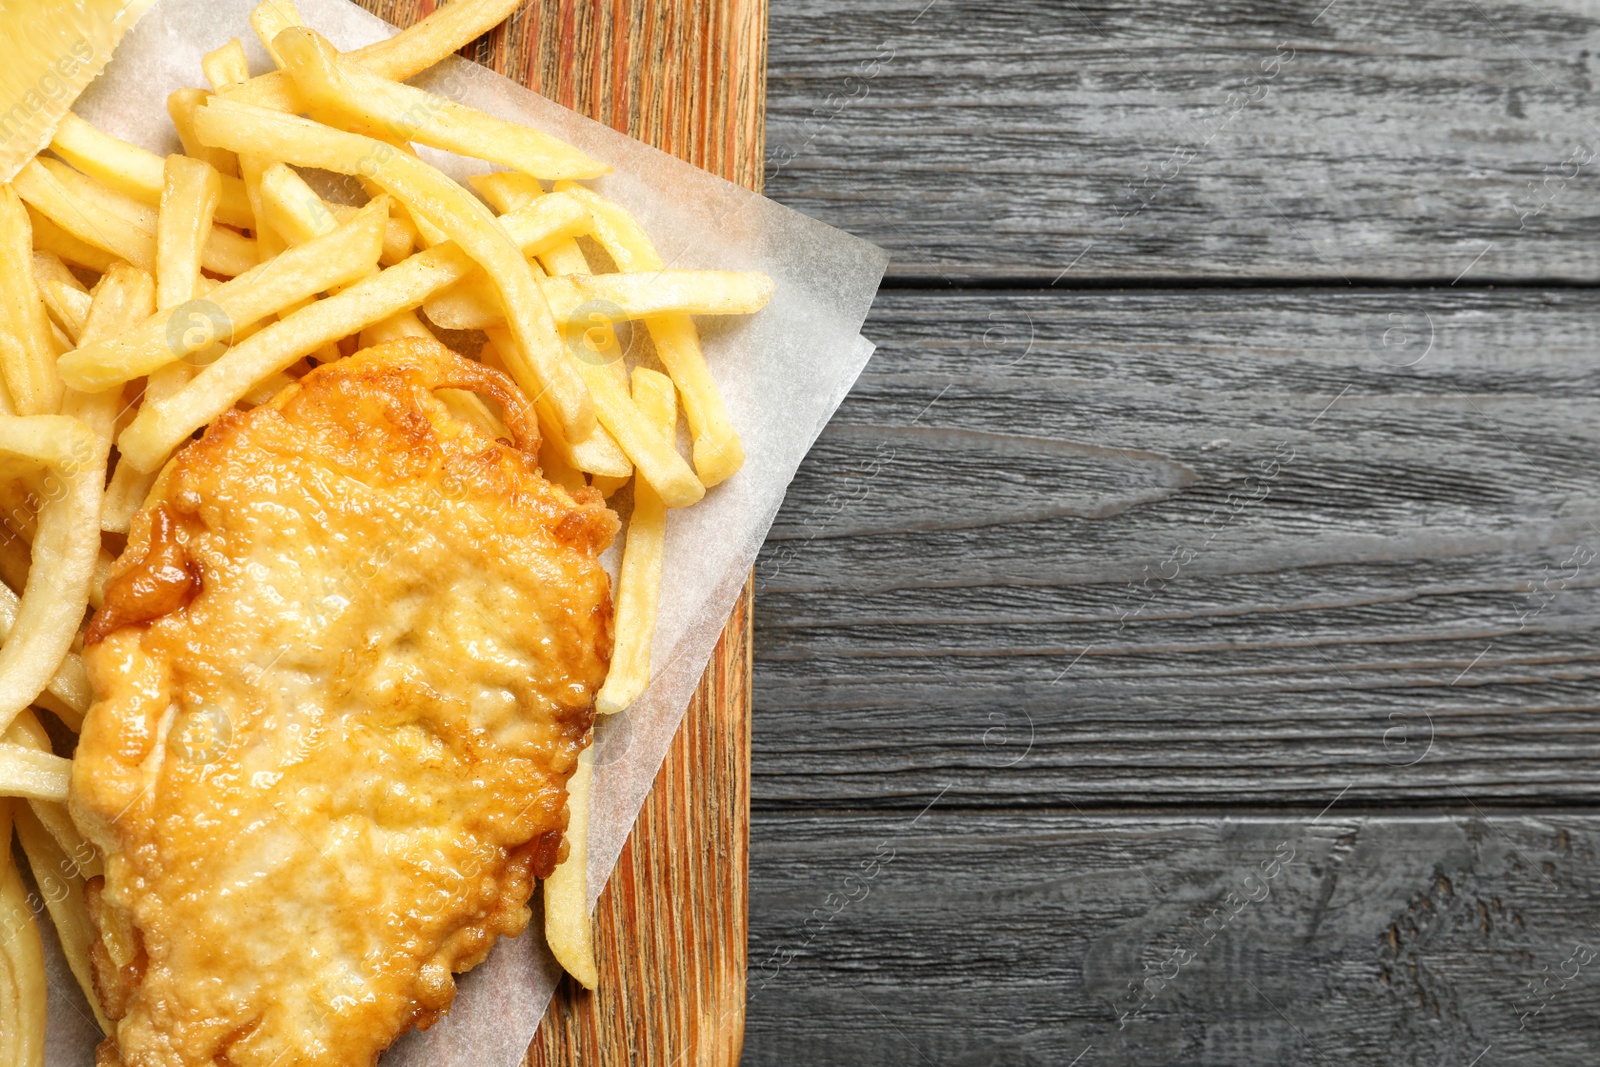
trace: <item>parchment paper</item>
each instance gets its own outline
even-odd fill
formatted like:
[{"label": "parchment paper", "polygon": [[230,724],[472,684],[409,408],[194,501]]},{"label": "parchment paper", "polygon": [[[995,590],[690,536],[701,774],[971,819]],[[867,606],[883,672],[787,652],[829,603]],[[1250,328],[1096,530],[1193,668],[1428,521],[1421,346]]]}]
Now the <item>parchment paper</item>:
[{"label": "parchment paper", "polygon": [[[475,64],[453,57],[415,82],[496,115],[552,132],[614,167],[616,173],[590,185],[635,212],[671,268],[763,270],[775,279],[776,293],[769,307],[751,318],[701,321],[706,353],[749,457],[742,471],[693,507],[669,518],[662,600],[654,648],[654,682],[633,709],[598,724],[589,867],[590,907],[604,886],[728,615],[799,463],[866,363],[873,346],[858,334],[888,259],[878,248],[750,193],[560,107]],[[75,111],[109,132],[162,153],[179,150],[165,110],[165,96],[175,88],[206,85],[199,64],[203,54],[237,36],[244,41],[257,74],[272,67],[246,22],[253,0],[160,0],[121,44],[111,64],[78,102]],[[452,1012],[430,1032],[403,1038],[382,1060],[383,1067],[509,1067],[521,1061],[559,976],[537,929],[500,944],[480,968],[464,977]],[[70,976],[53,951],[49,1067],[88,1067],[98,1037]],[[304,19],[344,50],[394,34],[394,27],[344,0],[298,0]],[[424,150],[428,159],[459,179],[486,167]]]}]

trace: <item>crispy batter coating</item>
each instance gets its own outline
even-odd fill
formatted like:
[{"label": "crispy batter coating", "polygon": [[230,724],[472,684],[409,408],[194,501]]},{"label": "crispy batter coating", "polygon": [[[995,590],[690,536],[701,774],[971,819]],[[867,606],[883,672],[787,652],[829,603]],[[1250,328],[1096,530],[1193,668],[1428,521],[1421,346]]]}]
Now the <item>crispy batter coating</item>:
[{"label": "crispy batter coating", "polygon": [[[616,533],[616,519],[593,490],[574,498],[537,474],[532,413],[507,378],[424,340],[383,345],[314,371],[263,408],[228,415],[173,459],[137,519],[85,652],[97,698],[80,735],[71,799],[74,818],[106,857],[106,878],[93,894],[96,978],[117,1030],[101,1049],[102,1063],[127,1067],[361,1067],[410,1027],[431,1025],[455,997],[454,974],[481,963],[495,939],[524,930],[533,878],[549,874],[563,849],[567,779],[587,738],[611,651],[611,589],[597,558]],[[519,441],[506,443],[451,415],[433,389],[470,388],[498,399]]]}]

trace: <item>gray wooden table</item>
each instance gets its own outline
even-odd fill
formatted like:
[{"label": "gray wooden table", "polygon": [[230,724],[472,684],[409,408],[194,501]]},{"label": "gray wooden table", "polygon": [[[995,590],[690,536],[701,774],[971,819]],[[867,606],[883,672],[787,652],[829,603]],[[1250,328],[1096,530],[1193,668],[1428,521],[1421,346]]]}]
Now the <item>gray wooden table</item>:
[{"label": "gray wooden table", "polygon": [[1600,91],[1600,4],[1588,1],[1142,0],[790,0],[771,10],[768,194],[890,248],[895,263],[867,330],[881,349],[798,477],[757,570],[749,1064],[1408,1064],[1486,1066],[1600,1063]]}]

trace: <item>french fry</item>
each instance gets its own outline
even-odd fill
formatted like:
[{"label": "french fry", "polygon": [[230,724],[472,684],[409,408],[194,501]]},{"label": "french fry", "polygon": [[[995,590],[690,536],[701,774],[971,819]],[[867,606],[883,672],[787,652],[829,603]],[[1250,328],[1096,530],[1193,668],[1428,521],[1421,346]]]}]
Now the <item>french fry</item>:
[{"label": "french fry", "polygon": [[258,261],[265,263],[283,251],[287,243],[268,221],[262,201],[260,186],[266,170],[273,164],[268,157],[246,152],[239,155],[239,163],[242,179],[253,216],[252,231],[256,235]]},{"label": "french fry", "polygon": [[[194,300],[201,280],[201,254],[206,236],[210,231],[220,190],[220,175],[209,163],[191,156],[169,156],[166,165],[166,183],[158,221],[156,279],[158,311],[168,311]],[[142,471],[128,463],[119,462],[108,485],[101,511],[101,530],[128,533],[134,513],[141,507],[155,481],[155,473]],[[145,389],[146,401],[161,401],[175,394],[192,377],[192,365],[180,359],[151,371]],[[257,249],[268,242],[261,240]]]},{"label": "french fry", "polygon": [[[384,250],[380,260],[381,265],[390,266],[403,260],[417,248],[418,233],[413,223],[408,219],[392,214],[385,225]],[[357,210],[349,205],[324,202],[326,208],[338,222],[346,220]]]},{"label": "french fry", "polygon": [[119,262],[111,266],[95,289],[80,339],[80,346],[92,345],[120,335],[149,318],[155,311],[155,283],[149,274],[128,264]]},{"label": "french fry", "polygon": [[[541,455],[554,454],[566,465],[582,472],[625,479],[631,477],[634,471],[633,463],[602,425],[586,438],[575,443],[567,439],[555,414],[541,398],[535,397],[542,435]],[[494,339],[497,333],[501,335],[501,344],[512,344],[510,338],[504,334],[504,327],[496,327],[486,331],[490,339],[480,352],[480,360],[504,371],[506,364]]]},{"label": "french fry", "polygon": [[565,355],[552,317],[523,254],[484,206],[440,172],[382,142],[301,119],[237,104],[231,97],[215,99],[195,114],[197,135],[217,147],[247,147],[279,157],[284,162],[370,177],[417,214],[436,224],[489,274],[500,294],[516,346],[506,353],[513,376],[530,396],[548,396],[569,439],[583,440],[595,426],[595,410],[572,363]]},{"label": "french fry", "polygon": [[6,1025],[0,1027],[0,1061],[15,1067],[43,1067],[47,1009],[47,987],[41,938],[28,896],[11,854],[11,824],[10,803],[0,815],[0,829],[6,846],[0,856],[0,1017],[6,1018]]},{"label": "french fry", "polygon": [[116,256],[69,233],[30,205],[26,205],[33,234],[35,250],[55,255],[69,263],[104,274],[114,263],[121,262]]},{"label": "french fry", "polygon": [[134,217],[111,206],[106,198],[96,197],[86,183],[73,180],[70,170],[43,159],[34,159],[24,166],[12,183],[18,194],[33,207],[79,239],[110,252],[115,256],[148,270],[153,269],[155,213],[143,208],[144,217]]},{"label": "french fry", "polygon": [[[13,186],[26,202],[77,238],[145,270],[154,270],[157,213],[133,198],[105,186],[55,160],[37,159],[30,161],[13,180]],[[228,229],[213,226],[204,246],[204,268],[220,274],[237,276],[256,264],[256,241]]]},{"label": "french fry", "polygon": [[570,240],[539,254],[538,260],[548,274],[553,277],[585,274],[589,273],[591,268],[579,244],[574,240]]},{"label": "french fry", "polygon": [[601,426],[582,442],[572,443],[561,435],[559,425],[541,413],[540,422],[543,434],[542,439],[568,465],[577,470],[599,476],[626,479],[633,475],[634,467],[631,460],[612,436]]},{"label": "french fry", "polygon": [[[90,677],[81,657],[76,653],[67,653],[46,685],[45,690],[34,699],[35,704],[49,710],[70,729],[79,729],[83,724],[83,716],[90,708],[94,695],[90,688]],[[0,639],[10,635],[21,600],[9,587],[0,587]]]},{"label": "french fry", "polygon": [[[506,20],[522,0],[454,0],[395,36],[351,52],[350,58],[372,73],[396,81],[404,81],[434,65]],[[305,109],[305,104],[291,79],[280,70],[257,77],[234,91],[240,100],[282,112],[297,112]]]},{"label": "french fry", "polygon": [[71,454],[52,464],[46,476],[29,574],[13,624],[0,651],[0,728],[5,727],[48,686],[73,644],[86,611],[101,547],[99,521],[111,435],[119,398],[112,392],[96,395],[68,392],[63,403],[63,416],[48,417],[81,424],[83,431],[61,431],[61,438]]},{"label": "french fry", "polygon": [[93,298],[88,291],[59,257],[53,253],[35,251],[32,258],[35,279],[51,320],[61,327],[75,346],[82,334]]},{"label": "french fry", "polygon": [[304,24],[292,0],[265,0],[253,8],[249,16],[249,23],[275,64],[281,69],[284,65],[273,43],[278,34],[292,27],[300,27]]},{"label": "french fry", "polygon": [[592,217],[577,199],[563,195],[551,195],[499,217],[496,221],[516,247],[525,255],[535,255],[562,244],[571,243],[571,238],[592,228]]},{"label": "french fry", "polygon": [[[269,224],[291,244],[299,244],[321,235],[353,217],[358,209],[351,206],[326,202],[291,168],[275,162],[263,173],[261,187],[262,204]],[[379,264],[387,266],[402,260],[413,251],[416,234],[414,228],[392,216],[385,222],[384,245]]]},{"label": "french fry", "polygon": [[202,265],[206,271],[232,278],[244,273],[263,260],[259,258],[258,241],[224,227],[213,226],[207,236],[202,252]]},{"label": "french fry", "polygon": [[765,307],[773,292],[773,283],[767,275],[754,272],[666,270],[652,273],[562,276],[549,278],[540,283],[557,321],[570,325],[583,325],[590,321],[584,314],[585,306],[602,305],[632,320],[671,315],[748,315]]},{"label": "french fry", "polygon": [[627,478],[616,478],[599,475],[591,477],[590,485],[601,493],[603,497],[609,498],[632,480]]},{"label": "french fry", "polygon": [[543,476],[553,484],[561,486],[571,494],[575,494],[586,485],[584,475],[566,459],[562,449],[555,445],[544,435],[539,453],[539,463]]},{"label": "french fry", "polygon": [[467,183],[499,213],[505,214],[521,207],[546,194],[542,184],[529,175],[516,171],[496,171],[491,173],[470,176]]},{"label": "french fry", "polygon": [[328,343],[360,332],[364,327],[420,305],[426,296],[468,272],[472,261],[452,243],[419,254],[299,310],[231,348],[166,402],[147,401],[136,419],[117,439],[124,460],[146,470],[156,470],[169,452],[193,432],[227,410],[259,381]]},{"label": "french fry", "polygon": [[[125,534],[130,531],[133,517],[143,505],[155,483],[158,472],[142,470],[121,457],[106,488],[101,510],[101,530]],[[180,361],[165,365],[149,374],[143,396],[143,403],[161,403],[180,391],[193,376],[193,368],[190,364]]]},{"label": "french fry", "polygon": [[295,384],[295,379],[287,373],[279,372],[260,380],[240,399],[239,405],[248,408],[260,406],[269,402],[283,389]]},{"label": "french fry", "polygon": [[104,494],[100,517],[100,527],[103,532],[126,534],[130,532],[133,517],[143,505],[156,479],[156,472],[142,471],[124,458],[119,458]]},{"label": "french fry", "polygon": [[76,868],[75,861],[62,850],[29,807],[17,805],[14,810],[17,831],[35,880],[48,910],[63,953],[89,1004],[103,1033],[111,1034],[115,1030],[102,1011],[94,985],[89,953],[96,936],[84,900],[83,877]]},{"label": "french fry", "polygon": [[[606,324],[669,315],[742,315],[757,312],[769,301],[774,285],[765,274],[748,272],[666,270],[631,274],[571,275],[539,279],[539,285],[555,319],[560,326],[587,326],[602,318]],[[504,322],[504,314],[492,295],[462,284],[434,298],[423,308],[429,319],[444,329],[483,329]]]},{"label": "french fry", "polygon": [[[398,209],[416,233],[415,241],[417,248],[430,248],[450,239],[445,232],[422,215],[411,211],[406,205],[401,204]],[[382,188],[375,183],[363,178],[363,185],[368,187],[369,193],[379,192]]]},{"label": "french fry", "polygon": [[[31,566],[32,544],[37,535],[37,513],[43,501],[40,490],[53,489],[36,476],[29,479],[0,480],[0,581],[5,585],[0,590],[0,640],[8,634],[20,602],[12,589],[24,590]],[[90,604],[98,608],[103,601],[102,592],[114,559],[103,546],[97,554],[91,586]],[[87,707],[87,678],[78,667],[72,667],[72,677],[84,679],[80,691],[86,696],[83,708]],[[75,661],[70,655],[63,663],[64,669]],[[40,706],[46,706],[43,694]]]},{"label": "french fry", "polygon": [[[604,427],[576,445],[567,442],[557,427],[551,426],[545,434],[551,449],[572,466],[594,475],[594,485],[608,497],[632,476],[632,461],[617,462],[614,453],[621,451]],[[516,171],[504,171],[475,178],[474,187],[501,213],[501,226],[514,231],[520,215],[549,206],[550,200],[565,194],[546,195],[540,183]],[[574,233],[541,248],[522,248],[525,253],[538,254],[538,261],[550,277],[589,273],[589,262],[574,238]],[[590,338],[587,329],[577,340],[566,330],[562,336],[578,358],[595,358],[593,353],[583,347]],[[621,387],[626,387],[627,373],[620,358],[604,358],[603,365]],[[457,289],[465,290],[475,282],[470,278]],[[605,324],[606,336],[614,341],[609,322]]]},{"label": "french fry", "polygon": [[[649,483],[636,479],[617,591],[615,642],[609,672],[597,696],[596,709],[600,714],[615,714],[631,706],[649,685],[651,666],[650,657],[659,601],[665,540],[666,508]],[[664,441],[673,442],[676,434],[676,391],[670,378],[644,367],[633,370],[633,399]]]},{"label": "french fry", "polygon": [[510,167],[540,179],[588,179],[610,174],[611,168],[556,138],[521,125],[496,119],[478,110],[422,90],[369,73],[356,62],[342,58],[327,41],[310,28],[296,27],[283,30],[273,42],[275,58],[294,78],[303,95],[312,106],[359,123],[362,127],[383,130],[400,141],[418,143]]},{"label": "french fry", "polygon": [[67,799],[72,761],[51,754],[8,742],[0,742],[0,796],[56,802],[63,802]]},{"label": "french fry", "polygon": [[[58,848],[72,858],[72,864],[87,878],[103,873],[103,865],[96,851],[85,842],[63,805],[44,801],[30,801],[27,806],[32,810],[40,825],[54,840]],[[4,736],[4,740],[43,752],[54,752],[49,733],[31,709],[21,713]]]},{"label": "french fry", "polygon": [[201,89],[187,88],[173,91],[167,99],[167,110],[186,154],[204,160],[210,164],[221,174],[239,177],[237,154],[233,152],[206,144],[196,136],[194,125],[194,115],[213,94]]},{"label": "french fry", "polygon": [[[57,668],[37,702],[50,710],[72,729],[77,730],[92,700],[92,693],[85,666],[77,653],[68,653]],[[8,636],[13,628],[21,602],[19,597],[7,586],[0,586],[0,641]]]},{"label": "french fry", "polygon": [[66,415],[0,416],[0,454],[42,468],[54,468],[66,474],[76,473],[92,463],[95,449],[95,436],[92,430],[79,420]]},{"label": "french fry", "polygon": [[[732,476],[744,463],[744,450],[727,414],[725,404],[705,361],[695,326],[687,316],[667,315],[646,321],[658,356],[679,389],[693,442],[696,471],[707,488]],[[657,271],[663,269],[662,259],[634,217],[619,205],[570,182],[560,182],[555,189],[577,196],[590,210],[596,222],[594,235],[622,272]]]},{"label": "french fry", "polygon": [[[399,262],[420,247],[420,234],[414,222],[402,212],[391,216],[386,228],[384,255],[380,262],[386,267]],[[339,215],[344,206],[332,205],[335,214]]]},{"label": "french fry", "polygon": [[[322,346],[417,307],[433,293],[470,275],[476,264],[456,244],[448,242],[411,257],[297,312],[241,341],[166,402],[146,404],[132,424],[117,439],[124,458],[147,470],[155,470],[174,446],[251,392],[256,383]],[[598,430],[570,449],[569,461],[584,470],[623,476],[630,474],[633,467],[615,441]],[[536,247],[551,233],[571,225],[573,207],[552,201],[520,214],[512,229],[515,239]],[[75,381],[80,370],[76,352],[62,358],[63,373]],[[560,426],[552,414],[546,421],[544,398],[537,397],[546,439]],[[214,301],[238,280],[220,287],[209,297]],[[101,363],[117,365],[115,359],[101,356]],[[304,244],[278,261],[310,247]]]},{"label": "french fry", "polygon": [[[575,244],[574,238],[593,231],[593,218],[578,199],[561,194],[552,194],[529,198],[500,215],[497,221],[516,245],[527,256],[541,256],[555,248]],[[535,227],[532,220],[547,219],[552,212],[558,213],[566,221],[557,228],[546,223]],[[503,175],[521,177],[504,172],[497,172]]]},{"label": "french fry", "polygon": [[[526,175],[513,171],[504,171],[469,178],[469,183],[503,215],[513,215],[537,199],[546,195],[540,183]],[[563,276],[591,273],[591,268],[582,249],[575,240],[569,239],[537,251],[538,258],[546,273],[552,276]],[[573,233],[573,238],[584,234]]]},{"label": "french fry", "polygon": [[659,494],[664,504],[670,508],[687,507],[705,497],[705,487],[673,445],[663,440],[654,431],[625,388],[607,368],[577,360],[577,364],[593,398],[597,417],[636,467],[637,474]]},{"label": "french fry", "polygon": [[[350,208],[337,214],[290,168],[280,163],[273,163],[260,173],[258,197],[264,223],[290,246],[302,244],[332,231],[340,222],[354,216],[356,209]],[[380,254],[379,263],[383,263],[391,248],[391,234],[398,229],[392,216],[385,221],[384,252]],[[319,361],[327,362],[340,358],[337,345],[331,342],[315,354]],[[311,303],[308,299],[279,312],[281,317]],[[247,403],[252,396],[259,396],[264,388],[259,382],[244,399]]]},{"label": "french fry", "polygon": [[156,279],[158,310],[165,311],[192,300],[200,277],[204,246],[211,229],[220,195],[220,174],[206,161],[187,156],[168,156],[165,166],[165,184],[157,224]]},{"label": "french fry", "polygon": [[[106,134],[70,111],[64,118],[51,144],[53,151],[82,173],[151,207],[158,207],[164,184],[164,159],[160,156]],[[243,181],[224,175],[216,220],[228,225],[248,228],[255,225]]]},{"label": "french fry", "polygon": [[437,8],[432,14],[396,36],[358,49],[351,53],[351,58],[376,75],[395,81],[404,81],[440,62],[508,19],[519,5],[520,0],[457,0],[450,4]]},{"label": "french fry", "polygon": [[436,336],[419,320],[414,312],[406,311],[363,327],[360,337],[360,347],[364,348],[394,340],[409,338],[421,338],[437,340]]},{"label": "french fry", "polygon": [[339,222],[330,206],[291,168],[281,163],[273,163],[262,173],[261,198],[267,221],[291,243],[302,243],[332,230]]},{"label": "french fry", "polygon": [[[501,221],[504,226],[535,202],[543,202],[548,199],[540,182],[514,171],[485,176],[474,185],[503,215]],[[572,352],[581,359],[593,361],[599,354],[592,337],[597,326],[605,342],[615,344],[614,322],[624,318],[620,310],[602,304],[583,307],[578,314],[584,319],[582,332],[573,330],[570,323],[564,323],[563,337]],[[585,254],[575,239],[576,233],[543,249],[524,251],[537,252],[537,260],[545,275],[554,278],[589,274],[591,269]],[[626,387],[628,373],[619,350],[599,359],[622,387]],[[596,473],[596,477],[613,491],[627,480],[611,474]],[[475,299],[469,290],[478,285],[479,279],[470,279],[457,288],[467,300]],[[492,295],[476,297],[479,304],[492,308],[496,306]],[[441,315],[449,315],[448,309],[440,308]],[[441,302],[448,297],[442,294],[435,300]]]},{"label": "french fry", "polygon": [[[103,543],[94,567],[94,575],[91,582],[89,602],[91,607],[97,610],[103,605],[106,587],[110,580],[115,560]],[[48,706],[43,703],[43,693],[40,706]]]},{"label": "french fry", "polygon": [[[503,171],[469,178],[469,183],[503,215],[513,216],[536,200],[546,195],[539,182],[519,172]],[[571,234],[569,239],[557,242],[547,248],[535,250],[540,264],[549,276],[565,276],[591,273],[591,268],[584,253],[575,238],[591,232],[592,224],[589,231]]]},{"label": "french fry", "polygon": [[[4,421],[0,434],[15,437],[9,444],[28,447],[39,460],[48,464],[33,544],[32,562],[21,598],[14,603],[0,603],[0,618],[7,632],[0,650],[0,727],[7,725],[46,689],[63,702],[63,720],[76,727],[88,705],[87,681],[78,662],[76,678],[71,676],[70,652],[91,596],[101,554],[99,521],[111,435],[120,399],[114,391],[92,396],[67,391],[61,415]],[[85,336],[92,336],[113,311],[144,312],[154,287],[130,268],[120,267],[106,277],[85,321]]]},{"label": "french fry", "polygon": [[183,306],[158,315],[119,336],[79,347],[61,358],[58,368],[69,387],[86,391],[107,390],[197,352],[294,303],[329,288],[344,285],[371,271],[381,251],[382,223],[388,204],[377,200],[363,209],[356,218],[325,236],[291,250],[212,290],[205,298],[206,307],[186,312]]},{"label": "french fry", "polygon": [[593,748],[587,748],[579,755],[576,768],[567,783],[568,823],[565,838],[568,845],[568,856],[544,882],[545,937],[550,950],[563,969],[587,989],[594,990],[598,984],[598,970],[594,952],[592,924],[588,906],[587,881],[587,846],[590,800],[593,769]]},{"label": "french fry", "polygon": [[[70,729],[79,729],[83,724],[83,716],[90,708],[94,695],[90,688],[90,674],[83,663],[83,657],[75,653],[67,653],[43,692],[35,700],[35,704],[49,710]],[[16,618],[16,609],[21,602],[9,587],[2,587],[0,594],[0,638],[11,632],[11,624]]]},{"label": "french fry", "polygon": [[34,275],[31,225],[26,210],[12,187],[0,187],[0,371],[15,410],[24,416],[55,412],[60,408],[63,390],[55,365],[56,357],[47,313]]},{"label": "french fry", "polygon": [[[514,214],[536,199],[546,196],[540,183],[520,173],[512,171],[494,173],[483,176],[474,185],[502,214]],[[553,277],[587,274],[591,273],[591,267],[583,251],[576,240],[568,239],[538,252],[538,259],[547,274]]]},{"label": "french fry", "polygon": [[201,61],[202,70],[216,93],[229,91],[247,82],[250,77],[247,57],[240,39],[234,38],[227,43],[206,54]]}]

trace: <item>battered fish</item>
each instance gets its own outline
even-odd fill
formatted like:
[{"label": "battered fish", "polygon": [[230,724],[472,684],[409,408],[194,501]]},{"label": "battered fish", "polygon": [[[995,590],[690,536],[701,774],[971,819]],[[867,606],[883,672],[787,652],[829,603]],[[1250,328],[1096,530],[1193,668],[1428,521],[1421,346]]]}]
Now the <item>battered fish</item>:
[{"label": "battered fish", "polygon": [[[85,652],[97,698],[82,729],[72,784],[72,814],[106,858],[104,887],[94,896],[96,981],[115,1032],[101,1048],[100,1063],[128,1067],[354,1067],[369,1065],[403,1031],[432,1024],[454,999],[454,974],[481,963],[496,938],[524,930],[533,879],[549,875],[563,853],[567,780],[589,738],[594,699],[612,653],[610,582],[596,559],[613,538],[618,522],[592,489],[573,497],[538,474],[532,411],[507,378],[425,340],[384,345],[314,371],[263,408],[227,415],[169,464],[137,519]],[[505,442],[452,415],[433,390],[471,389],[500,401],[517,442]]]}]

